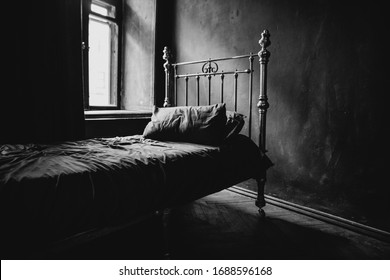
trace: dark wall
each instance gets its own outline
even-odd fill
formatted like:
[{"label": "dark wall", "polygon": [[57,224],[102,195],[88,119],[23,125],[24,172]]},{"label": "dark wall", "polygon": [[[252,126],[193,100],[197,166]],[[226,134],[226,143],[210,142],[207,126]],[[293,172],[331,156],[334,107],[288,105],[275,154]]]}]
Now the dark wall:
[{"label": "dark wall", "polygon": [[92,119],[86,120],[85,124],[86,130],[86,138],[103,137],[108,137],[125,136],[142,134],[145,127],[150,120],[150,118],[137,118],[135,119]]},{"label": "dark wall", "polygon": [[[387,110],[384,98],[386,93],[385,48],[385,27],[384,6],[353,2],[310,0],[291,1],[285,0],[212,0],[175,0],[172,6],[175,12],[173,32],[173,48],[179,61],[241,54],[259,51],[258,40],[264,27],[270,30],[271,37],[268,92],[270,105],[268,117],[268,132],[267,136],[269,155],[275,165],[269,172],[268,184],[266,192],[274,196],[386,230],[390,230],[390,223],[387,215],[390,211],[389,189],[385,185],[388,150],[385,136],[390,127],[384,122]],[[253,128],[255,142],[257,133],[256,121]]]},{"label": "dark wall", "polygon": [[32,1],[28,1],[23,4],[17,1],[6,1],[4,10],[12,11],[15,16],[12,24],[3,29],[3,35],[7,40],[8,44],[3,44],[2,68],[5,75],[0,107],[0,143],[45,142],[80,139],[84,137],[83,83],[82,79],[81,40],[81,10],[80,1],[44,0],[38,5]]}]

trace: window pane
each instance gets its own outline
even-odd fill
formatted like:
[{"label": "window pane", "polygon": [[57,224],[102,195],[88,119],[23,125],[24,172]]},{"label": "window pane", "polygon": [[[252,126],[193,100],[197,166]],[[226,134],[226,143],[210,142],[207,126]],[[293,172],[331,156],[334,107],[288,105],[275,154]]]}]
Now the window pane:
[{"label": "window pane", "polygon": [[99,14],[104,16],[108,16],[108,9],[105,7],[99,6],[101,5],[91,4],[91,11],[92,11]]},{"label": "window pane", "polygon": [[90,18],[89,27],[89,102],[90,106],[100,106],[115,105],[110,100],[112,99],[110,95],[111,77],[111,29],[109,23]]},{"label": "window pane", "polygon": [[109,4],[95,1],[95,3],[92,3],[91,6],[91,11],[95,13],[99,14],[103,16],[107,16],[113,18],[117,17],[116,16],[116,11],[115,6],[113,6]]}]

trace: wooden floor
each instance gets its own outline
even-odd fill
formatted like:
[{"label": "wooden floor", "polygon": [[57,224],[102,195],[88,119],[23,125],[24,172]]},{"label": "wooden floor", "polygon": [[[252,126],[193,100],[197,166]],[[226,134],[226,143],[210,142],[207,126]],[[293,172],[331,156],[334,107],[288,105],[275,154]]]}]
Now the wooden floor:
[{"label": "wooden floor", "polygon": [[172,258],[201,259],[205,257],[205,251],[209,259],[390,259],[390,243],[384,242],[287,210],[269,204],[264,208],[267,214],[266,219],[262,221],[258,217],[253,199],[226,190],[197,201],[178,210],[173,213],[172,224],[178,226],[173,230],[172,243]]},{"label": "wooden floor", "polygon": [[165,253],[168,246],[170,259],[262,259],[277,260],[294,259],[313,260],[372,259],[390,259],[390,243],[385,242],[287,210],[269,204],[264,208],[267,216],[264,220],[260,220],[253,199],[228,190],[224,190],[171,211],[169,218],[169,224],[168,245],[164,241],[160,224],[156,221],[146,221],[139,225],[108,236],[102,239],[68,251],[64,254],[48,256],[46,258],[65,259],[165,259]]}]

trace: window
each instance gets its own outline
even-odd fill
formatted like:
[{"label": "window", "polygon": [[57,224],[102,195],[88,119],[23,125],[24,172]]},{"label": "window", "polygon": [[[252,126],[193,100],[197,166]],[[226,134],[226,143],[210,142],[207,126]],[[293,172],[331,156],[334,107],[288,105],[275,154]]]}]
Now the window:
[{"label": "window", "polygon": [[120,74],[121,48],[121,0],[84,0],[83,15],[84,57],[84,99],[85,109],[117,109],[120,105],[119,97],[121,76]]}]

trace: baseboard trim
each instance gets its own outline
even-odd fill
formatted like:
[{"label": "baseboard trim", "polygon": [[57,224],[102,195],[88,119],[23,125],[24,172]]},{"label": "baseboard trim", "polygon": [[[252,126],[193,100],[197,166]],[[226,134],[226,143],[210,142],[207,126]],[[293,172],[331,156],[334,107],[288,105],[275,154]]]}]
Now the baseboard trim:
[{"label": "baseboard trim", "polygon": [[[318,210],[303,206],[280,199],[269,195],[265,195],[266,204],[267,203],[301,214],[332,224],[363,234],[367,235],[386,242],[390,242],[390,234],[389,232],[372,227],[359,223],[337,216],[323,212]],[[256,199],[257,193],[253,191],[237,186],[232,186],[228,190],[251,198]]]}]

